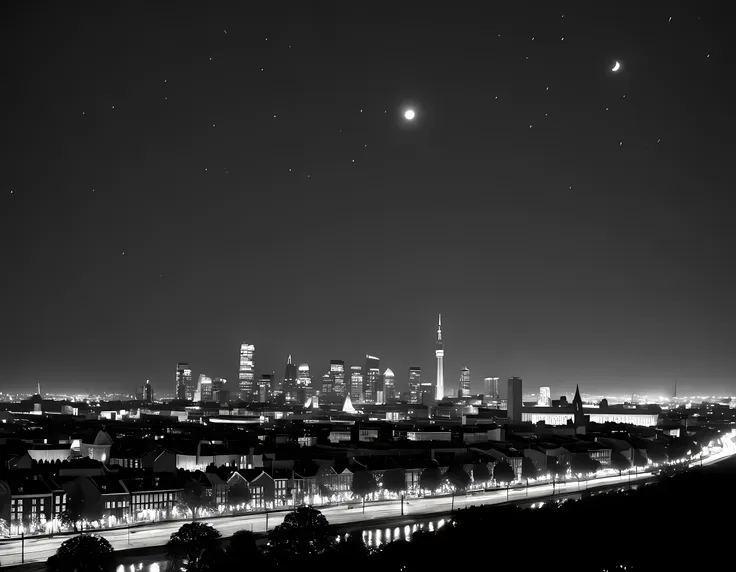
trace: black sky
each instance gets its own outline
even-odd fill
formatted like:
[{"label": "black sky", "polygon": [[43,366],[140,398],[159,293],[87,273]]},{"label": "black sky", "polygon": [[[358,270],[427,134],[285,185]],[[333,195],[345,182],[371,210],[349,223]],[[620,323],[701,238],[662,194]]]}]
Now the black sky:
[{"label": "black sky", "polygon": [[[679,392],[734,392],[735,359],[733,262],[734,55],[726,3],[624,2],[544,2],[526,3],[329,3],[52,2],[3,4],[2,48],[8,59],[3,81],[2,258],[4,281],[0,384],[9,389],[126,390],[148,379],[162,392],[171,392],[176,361],[189,361],[195,372],[235,379],[240,341],[255,343],[257,371],[281,374],[287,353],[322,374],[331,358],[359,364],[368,352],[393,369],[403,389],[409,365],[421,365],[433,381],[436,314],[442,311],[446,344],[445,386],[455,388],[461,366],[471,367],[475,390],[487,375],[524,377],[526,390],[551,384],[555,395],[575,386],[590,392],[668,391],[676,378]],[[400,115],[407,104],[417,108],[417,120],[409,126]]]}]

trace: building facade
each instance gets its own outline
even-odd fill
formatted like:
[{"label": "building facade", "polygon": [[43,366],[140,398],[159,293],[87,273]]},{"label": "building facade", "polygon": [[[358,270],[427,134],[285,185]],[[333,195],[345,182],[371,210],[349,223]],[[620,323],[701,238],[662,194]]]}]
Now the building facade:
[{"label": "building facade", "polygon": [[500,399],[499,384],[499,377],[485,377],[484,380],[484,396],[487,401],[497,401]]},{"label": "building facade", "polygon": [[369,404],[380,403],[378,394],[379,390],[380,366],[380,361],[378,357],[366,355],[363,373],[363,402]]},{"label": "building facade", "polygon": [[421,403],[420,393],[421,379],[421,367],[415,366],[409,367],[409,379],[408,383],[409,391],[409,403],[413,404],[417,404]]},{"label": "building facade", "polygon": [[354,365],[350,367],[350,398],[352,403],[363,403],[363,388],[364,386],[363,369],[360,365]]},{"label": "building facade", "polygon": [[395,381],[395,377],[393,371],[388,367],[383,374],[384,402],[389,403],[396,401]]}]

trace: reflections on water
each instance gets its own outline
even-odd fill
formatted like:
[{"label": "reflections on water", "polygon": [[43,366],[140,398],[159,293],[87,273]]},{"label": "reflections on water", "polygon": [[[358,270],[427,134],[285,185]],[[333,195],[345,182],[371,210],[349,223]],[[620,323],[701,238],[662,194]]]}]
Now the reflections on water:
[{"label": "reflections on water", "polygon": [[405,525],[404,527],[367,529],[362,531],[362,536],[364,541],[367,546],[377,548],[384,544],[397,540],[402,540],[411,541],[412,534],[418,530],[427,530],[431,532],[438,530],[449,522],[444,519],[436,521],[430,521],[427,523],[416,523],[412,525]]}]

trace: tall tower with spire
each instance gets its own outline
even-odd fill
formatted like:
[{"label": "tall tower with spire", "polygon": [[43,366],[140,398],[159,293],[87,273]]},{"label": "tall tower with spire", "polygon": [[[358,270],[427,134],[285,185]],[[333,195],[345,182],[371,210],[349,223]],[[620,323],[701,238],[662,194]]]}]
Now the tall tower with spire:
[{"label": "tall tower with spire", "polygon": [[437,400],[442,400],[444,397],[444,348],[441,329],[441,314],[439,314],[438,321],[437,339],[435,352],[437,361],[436,397]]}]

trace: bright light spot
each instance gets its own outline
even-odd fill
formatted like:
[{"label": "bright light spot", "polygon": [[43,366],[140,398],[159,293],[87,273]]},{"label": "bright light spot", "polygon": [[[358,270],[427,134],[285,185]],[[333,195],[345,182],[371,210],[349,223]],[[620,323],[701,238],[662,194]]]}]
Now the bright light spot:
[{"label": "bright light spot", "polygon": [[415,114],[414,110],[410,109],[409,109],[405,111],[404,115],[405,119],[410,121],[414,119],[415,118]]}]

